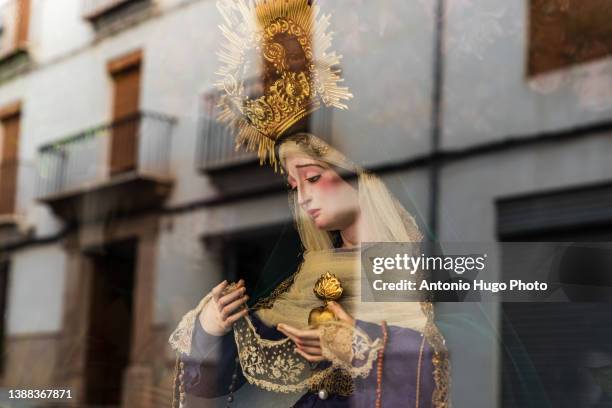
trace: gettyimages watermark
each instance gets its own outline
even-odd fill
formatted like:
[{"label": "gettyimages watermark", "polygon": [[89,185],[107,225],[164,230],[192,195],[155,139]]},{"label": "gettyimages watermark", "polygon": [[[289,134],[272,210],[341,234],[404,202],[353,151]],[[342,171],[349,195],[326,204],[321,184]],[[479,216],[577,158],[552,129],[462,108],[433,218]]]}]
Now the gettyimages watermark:
[{"label": "gettyimages watermark", "polygon": [[361,250],[361,285],[362,301],[371,302],[425,301],[476,302],[496,301],[511,302],[612,302],[612,243],[543,243],[539,242],[507,243],[449,243],[365,243]]}]

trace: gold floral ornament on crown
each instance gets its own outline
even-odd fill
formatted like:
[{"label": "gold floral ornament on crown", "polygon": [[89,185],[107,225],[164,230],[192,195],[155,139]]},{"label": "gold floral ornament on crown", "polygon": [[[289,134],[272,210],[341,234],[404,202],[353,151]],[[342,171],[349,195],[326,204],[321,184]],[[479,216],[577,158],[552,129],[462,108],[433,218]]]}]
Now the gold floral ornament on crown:
[{"label": "gold floral ornament on crown", "polygon": [[[218,71],[219,79],[216,84],[222,94],[219,104],[220,111],[218,119],[221,123],[228,123],[236,132],[236,149],[244,145],[249,152],[256,150],[261,164],[267,160],[277,170],[277,163],[274,147],[276,140],[293,125],[323,105],[343,109],[348,109],[343,102],[353,97],[347,87],[338,86],[342,81],[339,68],[340,56],[330,50],[333,33],[328,31],[330,15],[320,15],[320,10],[315,0],[310,5],[308,0],[218,0],[217,6],[225,21],[220,27],[225,40],[218,54],[222,65]],[[257,96],[250,92],[248,73],[258,61],[253,61],[252,55],[258,56],[262,70],[257,79],[261,82]]]}]

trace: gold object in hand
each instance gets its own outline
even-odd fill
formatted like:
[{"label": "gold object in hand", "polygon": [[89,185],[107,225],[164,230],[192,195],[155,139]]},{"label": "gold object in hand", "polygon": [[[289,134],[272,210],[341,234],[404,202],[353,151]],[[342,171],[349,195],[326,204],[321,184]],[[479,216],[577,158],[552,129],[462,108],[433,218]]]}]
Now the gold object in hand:
[{"label": "gold object in hand", "polygon": [[309,315],[308,324],[311,326],[316,326],[324,322],[332,320],[336,320],[336,316],[327,306],[328,301],[337,300],[342,296],[343,290],[340,280],[334,275],[329,272],[325,272],[316,282],[313,291],[316,296],[324,302],[324,306],[312,309]]}]

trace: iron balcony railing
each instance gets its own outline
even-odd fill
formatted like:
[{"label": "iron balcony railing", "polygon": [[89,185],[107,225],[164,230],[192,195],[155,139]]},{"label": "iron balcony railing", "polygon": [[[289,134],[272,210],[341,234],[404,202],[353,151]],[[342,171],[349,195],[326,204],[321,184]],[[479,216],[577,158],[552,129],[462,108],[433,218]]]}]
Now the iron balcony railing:
[{"label": "iron balcony railing", "polygon": [[224,124],[219,123],[216,119],[208,116],[203,116],[200,121],[200,128],[199,132],[197,161],[198,167],[201,171],[211,171],[256,161],[256,152],[249,152],[243,147],[235,149],[235,131],[230,127]]},{"label": "iron balcony railing", "polygon": [[35,169],[34,166],[25,162],[16,160],[5,160],[0,163],[0,224],[7,220],[11,220],[25,217],[27,208],[34,204]]},{"label": "iron balcony railing", "polygon": [[106,182],[125,174],[135,174],[168,179],[172,128],[175,122],[174,118],[163,114],[148,112],[139,112],[114,122],[94,127],[54,143],[42,146],[39,150],[38,172],[39,176],[37,196],[42,198],[81,188],[85,188]]},{"label": "iron balcony railing", "polygon": [[[202,95],[198,143],[196,162],[199,171],[209,172],[258,161],[256,152],[248,151],[243,147],[235,148],[236,139],[235,130],[228,125],[220,123],[217,119],[219,113],[221,93],[214,91]],[[303,130],[314,133],[325,139],[331,136],[332,115],[332,109],[321,109],[309,115],[308,122]],[[245,80],[245,94],[250,95],[258,95],[262,93],[263,87],[262,79],[257,77]]]},{"label": "iron balcony railing", "polygon": [[28,39],[30,4],[30,0],[11,0],[4,2],[0,2],[0,59],[4,58],[9,55],[17,51],[26,47]]}]

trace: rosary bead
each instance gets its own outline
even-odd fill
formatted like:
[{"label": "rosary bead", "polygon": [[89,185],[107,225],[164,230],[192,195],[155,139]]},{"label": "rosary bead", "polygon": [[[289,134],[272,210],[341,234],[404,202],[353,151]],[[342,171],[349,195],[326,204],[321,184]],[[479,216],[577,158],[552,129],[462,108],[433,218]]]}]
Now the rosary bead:
[{"label": "rosary bead", "polygon": [[388,338],[388,334],[387,325],[385,321],[382,322],[383,341],[383,345],[382,349],[378,351],[377,368],[376,395],[375,408],[382,408],[382,385],[383,369],[384,353]]}]

